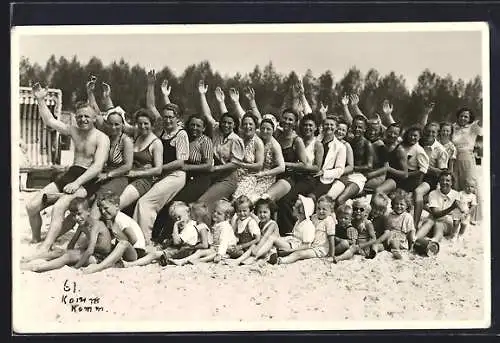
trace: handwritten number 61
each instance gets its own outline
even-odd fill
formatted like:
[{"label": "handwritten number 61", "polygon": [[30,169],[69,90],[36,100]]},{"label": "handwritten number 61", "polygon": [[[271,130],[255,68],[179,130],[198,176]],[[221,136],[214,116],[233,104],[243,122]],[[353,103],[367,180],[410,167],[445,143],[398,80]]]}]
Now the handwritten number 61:
[{"label": "handwritten number 61", "polygon": [[65,280],[64,284],[63,289],[65,292],[70,292],[72,289],[73,293],[76,293],[76,282],[69,282],[69,280]]}]

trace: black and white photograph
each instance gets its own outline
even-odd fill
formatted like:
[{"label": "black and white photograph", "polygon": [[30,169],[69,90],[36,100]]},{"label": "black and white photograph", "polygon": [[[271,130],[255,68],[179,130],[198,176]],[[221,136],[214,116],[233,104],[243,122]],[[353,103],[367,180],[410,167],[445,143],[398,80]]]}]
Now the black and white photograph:
[{"label": "black and white photograph", "polygon": [[19,26],[11,29],[12,272],[13,330],[18,333],[234,331],[488,328],[491,323],[489,29],[484,22],[435,23],[281,24],[58,26]]}]

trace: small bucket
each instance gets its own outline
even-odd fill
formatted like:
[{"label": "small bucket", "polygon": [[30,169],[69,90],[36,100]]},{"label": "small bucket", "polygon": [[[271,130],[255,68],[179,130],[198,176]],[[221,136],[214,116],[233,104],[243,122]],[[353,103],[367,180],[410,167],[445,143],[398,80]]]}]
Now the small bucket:
[{"label": "small bucket", "polygon": [[44,206],[48,206],[55,203],[63,194],[64,193],[44,193],[42,196],[42,203]]},{"label": "small bucket", "polygon": [[414,251],[420,255],[430,257],[430,256],[434,256],[438,254],[440,248],[439,243],[435,242],[428,238],[421,238],[416,240],[414,244]]}]

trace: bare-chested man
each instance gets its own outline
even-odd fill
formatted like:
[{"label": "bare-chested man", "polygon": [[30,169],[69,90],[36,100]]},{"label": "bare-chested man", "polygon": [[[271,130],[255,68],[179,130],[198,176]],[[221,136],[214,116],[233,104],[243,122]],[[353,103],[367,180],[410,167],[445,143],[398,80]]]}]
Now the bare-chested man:
[{"label": "bare-chested man", "polygon": [[32,258],[49,251],[61,232],[64,215],[72,199],[79,197],[86,197],[95,191],[96,176],[100,173],[107,159],[110,143],[108,136],[95,128],[96,112],[86,103],[76,104],[76,126],[67,125],[54,117],[45,103],[45,98],[47,94],[47,89],[43,89],[38,83],[33,86],[33,93],[38,102],[39,112],[44,124],[64,135],[69,135],[74,143],[74,162],[65,174],[46,186],[31,199],[26,206],[32,232],[32,242],[36,243],[41,241],[41,231],[42,219],[39,212],[47,206],[42,203],[42,196],[46,193],[65,193],[56,202],[53,207],[52,216],[48,233],[44,241],[39,245],[37,253]]}]

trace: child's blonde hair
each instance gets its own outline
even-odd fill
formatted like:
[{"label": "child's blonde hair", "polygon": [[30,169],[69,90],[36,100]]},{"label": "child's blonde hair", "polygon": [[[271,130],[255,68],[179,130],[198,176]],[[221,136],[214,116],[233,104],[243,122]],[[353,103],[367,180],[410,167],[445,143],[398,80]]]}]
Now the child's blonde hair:
[{"label": "child's blonde hair", "polygon": [[215,209],[220,208],[225,215],[225,218],[226,220],[231,218],[233,216],[235,211],[234,208],[230,202],[224,199],[223,199],[215,202],[214,210]]},{"label": "child's blonde hair", "polygon": [[475,186],[477,186],[477,182],[476,178],[475,178],[471,176],[470,176],[465,179],[465,183],[468,184]]},{"label": "child's blonde hair", "polygon": [[[326,194],[319,197],[316,203],[317,205],[322,202],[325,202],[329,204],[331,208],[332,212],[334,209],[335,201],[332,197],[327,194]],[[316,208],[317,210],[317,207]]]},{"label": "child's blonde hair", "polygon": [[251,211],[253,207],[252,201],[245,195],[242,195],[233,201],[233,206],[235,210],[238,210],[239,206],[243,205],[244,204],[248,204],[248,205]]},{"label": "child's blonde hair", "polygon": [[169,213],[170,217],[174,217],[177,212],[180,208],[185,208],[185,209],[189,214],[190,212],[190,207],[185,203],[181,201],[173,201],[169,209]]},{"label": "child's blonde hair", "polygon": [[364,209],[363,215],[368,216],[369,212],[371,211],[371,207],[369,203],[360,199],[355,199],[352,204],[353,209],[355,207],[365,208]]},{"label": "child's blonde hair", "polygon": [[395,190],[390,194],[391,204],[392,207],[392,204],[398,201],[404,201],[406,204],[406,211],[409,212],[411,211],[413,206],[413,202],[411,196],[411,194],[399,188]]},{"label": "child's blonde hair", "polygon": [[208,207],[204,202],[198,201],[197,202],[191,203],[190,206],[190,212],[192,219],[198,222],[202,222],[208,225],[210,221],[210,216],[209,212]]}]

